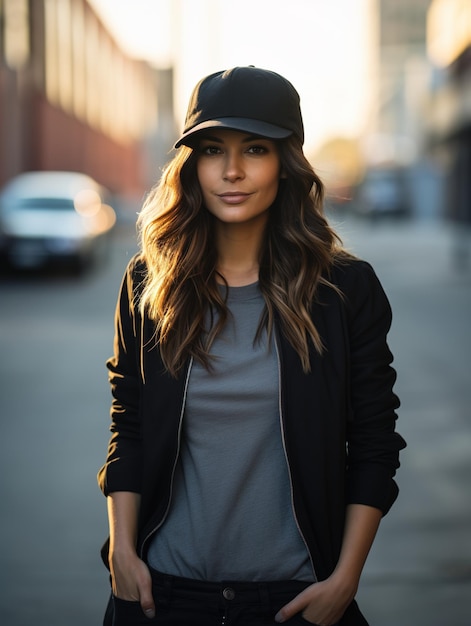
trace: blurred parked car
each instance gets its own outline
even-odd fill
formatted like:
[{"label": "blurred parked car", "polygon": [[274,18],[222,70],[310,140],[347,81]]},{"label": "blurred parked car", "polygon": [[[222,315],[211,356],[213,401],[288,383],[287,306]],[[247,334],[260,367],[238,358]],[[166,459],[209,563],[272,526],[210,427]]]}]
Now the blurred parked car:
[{"label": "blurred parked car", "polygon": [[23,173],[9,181],[0,194],[0,249],[11,265],[18,268],[36,268],[51,261],[68,262],[80,270],[87,268],[97,257],[107,243],[107,239],[116,221],[115,211],[104,202],[106,190],[90,177],[82,173],[53,171]]},{"label": "blurred parked car", "polygon": [[400,167],[379,167],[367,169],[363,179],[358,186],[355,193],[353,207],[357,214],[374,219],[385,217],[406,217],[410,215],[411,205],[408,180],[406,171]]}]

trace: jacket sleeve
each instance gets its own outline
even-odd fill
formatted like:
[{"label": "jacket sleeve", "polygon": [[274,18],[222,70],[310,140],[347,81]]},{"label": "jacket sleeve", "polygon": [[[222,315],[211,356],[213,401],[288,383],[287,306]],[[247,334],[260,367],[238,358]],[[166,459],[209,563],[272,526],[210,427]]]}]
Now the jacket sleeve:
[{"label": "jacket sleeve", "polygon": [[111,417],[111,434],[106,461],[98,474],[98,484],[105,495],[115,491],[141,492],[142,474],[141,462],[142,458],[141,448],[142,444],[140,411],[141,377],[139,364],[140,344],[140,318],[135,301],[136,276],[138,272],[136,259],[132,259],[123,278],[115,314],[114,355],[106,362],[112,394]]},{"label": "jacket sleeve", "polygon": [[392,319],[390,304],[374,271],[368,263],[360,261],[353,264],[353,279],[346,294],[346,300],[350,349],[350,393],[351,409],[347,427],[348,466],[347,471],[347,503],[361,503],[381,509],[385,515],[397,497],[398,488],[393,478],[399,465],[399,452],[406,445],[403,439],[395,430],[399,400],[393,390],[397,374],[391,365],[393,357],[386,341]]}]

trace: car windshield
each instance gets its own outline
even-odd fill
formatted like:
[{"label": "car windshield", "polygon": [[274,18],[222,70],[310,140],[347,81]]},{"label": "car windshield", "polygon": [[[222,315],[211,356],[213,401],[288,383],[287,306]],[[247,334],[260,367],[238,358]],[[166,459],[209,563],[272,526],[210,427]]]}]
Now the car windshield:
[{"label": "car windshield", "polygon": [[23,198],[16,201],[15,206],[17,209],[40,210],[74,210],[74,203],[72,199],[66,198],[60,198],[36,197],[34,198]]}]

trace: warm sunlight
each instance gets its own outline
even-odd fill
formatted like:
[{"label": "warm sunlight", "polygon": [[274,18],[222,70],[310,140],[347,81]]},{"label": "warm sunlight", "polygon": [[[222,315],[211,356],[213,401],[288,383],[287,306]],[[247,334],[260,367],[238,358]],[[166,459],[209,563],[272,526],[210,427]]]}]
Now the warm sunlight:
[{"label": "warm sunlight", "polygon": [[372,50],[375,34],[373,0],[292,0],[288,3],[274,5],[272,0],[239,0],[237,5],[223,0],[122,0],[90,0],[109,27],[130,53],[164,67],[175,66],[175,98],[179,122],[183,119],[187,100],[193,86],[202,75],[231,66],[251,64],[277,71],[291,80],[300,92],[306,128],[306,151],[314,150],[331,136],[356,137],[366,129],[372,118],[371,89],[376,68]]}]

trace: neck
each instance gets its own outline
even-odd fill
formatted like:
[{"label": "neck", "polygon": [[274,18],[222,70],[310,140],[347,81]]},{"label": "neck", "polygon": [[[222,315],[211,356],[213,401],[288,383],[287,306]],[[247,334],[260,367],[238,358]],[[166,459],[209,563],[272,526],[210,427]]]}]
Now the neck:
[{"label": "neck", "polygon": [[220,224],[216,230],[218,253],[218,261],[217,270],[230,286],[242,286],[256,282],[259,276],[259,255],[264,229],[247,228],[246,224],[240,225],[232,225]]}]

